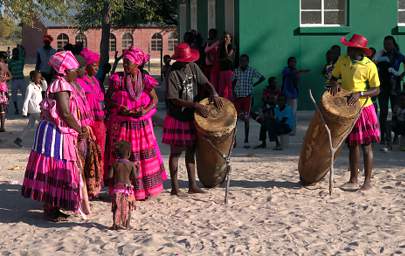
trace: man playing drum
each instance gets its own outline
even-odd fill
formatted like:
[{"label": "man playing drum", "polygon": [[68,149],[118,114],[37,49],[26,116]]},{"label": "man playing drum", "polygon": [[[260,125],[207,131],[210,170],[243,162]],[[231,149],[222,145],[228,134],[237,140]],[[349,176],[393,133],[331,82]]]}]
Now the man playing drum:
[{"label": "man playing drum", "polygon": [[[340,88],[342,88],[353,93],[348,99],[348,105],[356,104],[358,100],[363,107],[360,116],[353,129],[349,135],[347,140],[350,152],[349,160],[350,162],[350,181],[343,186],[347,189],[357,189],[359,163],[360,159],[360,148],[363,149],[365,180],[361,190],[366,190],[371,188],[371,176],[373,164],[373,159],[372,142],[380,142],[380,133],[378,120],[374,106],[370,97],[378,96],[379,90],[380,82],[376,65],[367,57],[370,51],[367,47],[368,40],[364,37],[355,33],[348,42],[343,36],[341,43],[348,47],[347,54],[340,57],[337,62],[332,72],[332,77],[330,81],[330,86],[328,89],[332,95],[336,95]],[[336,83],[341,78],[341,84]]]}]

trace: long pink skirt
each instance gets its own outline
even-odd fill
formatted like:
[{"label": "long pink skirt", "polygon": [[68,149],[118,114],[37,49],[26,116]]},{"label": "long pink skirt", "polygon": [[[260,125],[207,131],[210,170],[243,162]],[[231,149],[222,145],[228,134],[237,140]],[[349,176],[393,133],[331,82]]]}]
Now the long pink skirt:
[{"label": "long pink skirt", "polygon": [[112,117],[109,123],[108,139],[105,163],[107,171],[116,160],[113,150],[114,149],[113,144],[123,140],[129,142],[132,150],[130,160],[134,162],[139,162],[140,169],[140,173],[136,180],[135,189],[135,196],[137,200],[144,200],[149,197],[156,196],[163,191],[163,183],[167,178],[160,152],[153,129],[152,119],[136,121],[130,118],[126,121],[121,117]]},{"label": "long pink skirt", "polygon": [[218,94],[222,97],[232,100],[233,93],[232,92],[232,85],[233,71],[231,70],[228,70],[224,71],[220,71],[219,76],[218,90]]},{"label": "long pink skirt", "polygon": [[80,190],[81,178],[80,170],[77,163],[77,154],[74,143],[77,137],[69,134],[61,134],[59,130],[51,123],[46,121],[41,121],[35,133],[34,144],[28,162],[25,173],[22,189],[22,195],[27,198],[46,203],[49,206],[61,208],[66,210],[75,211],[79,209],[81,198]]},{"label": "long pink skirt", "polygon": [[[102,157],[102,164],[104,165],[105,146],[106,140],[106,136],[107,130],[104,121],[94,121],[93,125],[91,126],[93,133],[96,138],[96,142],[100,149]],[[103,176],[105,175],[103,174],[102,174]]]},{"label": "long pink skirt", "polygon": [[349,135],[347,141],[349,145],[365,145],[370,144],[374,142],[380,142],[380,128],[378,118],[375,110],[374,105],[371,105],[363,108],[359,118],[354,127],[352,131]]}]

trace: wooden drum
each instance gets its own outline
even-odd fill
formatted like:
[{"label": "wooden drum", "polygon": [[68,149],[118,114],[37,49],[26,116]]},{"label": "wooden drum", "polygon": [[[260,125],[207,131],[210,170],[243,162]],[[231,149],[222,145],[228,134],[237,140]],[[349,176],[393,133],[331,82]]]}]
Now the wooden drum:
[{"label": "wooden drum", "polygon": [[[319,113],[318,114],[317,110],[307,130],[304,140],[303,146],[301,150],[298,168],[301,182],[305,185],[311,185],[321,180],[326,175],[330,168],[331,158],[328,135]],[[346,139],[348,131],[356,121],[358,114],[362,106],[358,101],[355,105],[350,106],[346,103],[351,93],[343,90],[341,90],[336,96],[332,96],[329,92],[325,92],[322,96],[319,108],[323,115],[327,124],[331,131],[333,147],[336,147],[342,140]]]},{"label": "wooden drum", "polygon": [[223,156],[227,157],[230,153],[231,149],[234,144],[234,135],[237,119],[237,112],[232,102],[224,98],[221,98],[224,104],[224,108],[220,110],[215,107],[213,103],[209,103],[209,99],[204,99],[199,103],[208,106],[209,114],[207,118],[202,117],[197,113],[194,114],[195,124],[197,132],[196,157],[197,170],[199,179],[204,186],[208,188],[212,188],[223,182],[226,176],[227,167],[226,162]]}]

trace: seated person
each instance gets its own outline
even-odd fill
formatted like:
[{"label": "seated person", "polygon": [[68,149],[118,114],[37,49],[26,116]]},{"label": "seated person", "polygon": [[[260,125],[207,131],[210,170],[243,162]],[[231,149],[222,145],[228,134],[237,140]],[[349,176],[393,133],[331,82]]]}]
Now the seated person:
[{"label": "seated person", "polygon": [[294,116],[292,108],[286,104],[286,96],[279,96],[277,101],[277,105],[274,111],[275,113],[275,119],[272,123],[268,130],[270,140],[274,140],[276,142],[276,146],[273,150],[283,150],[282,146],[279,140],[279,136],[289,134],[294,126]]}]

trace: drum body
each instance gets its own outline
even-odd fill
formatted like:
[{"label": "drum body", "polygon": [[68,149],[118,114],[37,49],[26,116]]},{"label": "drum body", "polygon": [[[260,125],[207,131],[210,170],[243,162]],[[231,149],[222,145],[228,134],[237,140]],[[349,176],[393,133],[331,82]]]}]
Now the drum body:
[{"label": "drum body", "polygon": [[218,185],[224,181],[226,174],[226,162],[222,156],[228,156],[234,143],[234,135],[237,119],[237,112],[232,102],[224,98],[221,98],[224,104],[224,108],[222,110],[218,110],[215,106],[206,99],[205,99],[199,103],[207,106],[209,110],[209,116],[205,118],[195,113],[194,119],[197,133],[196,154],[197,171],[199,179],[204,186],[208,188],[212,188]]},{"label": "drum body", "polygon": [[[331,160],[331,155],[328,135],[320,115],[317,110],[307,130],[301,151],[298,168],[301,182],[305,185],[311,185],[321,180],[326,175],[330,168]],[[346,139],[349,131],[356,121],[361,108],[360,103],[350,106],[346,103],[351,93],[341,90],[336,96],[332,96],[329,92],[325,92],[322,96],[320,106],[319,106],[326,123],[331,131],[332,143],[335,148],[341,141]]]}]

